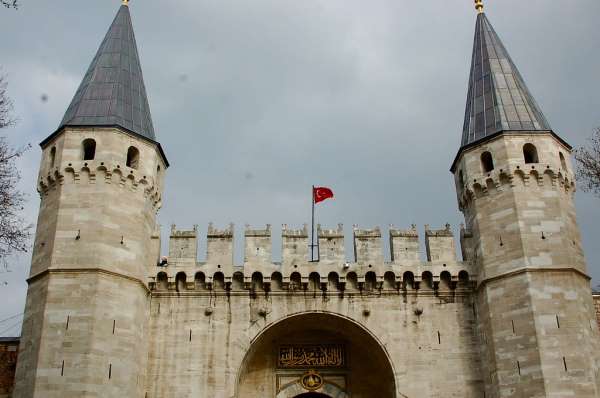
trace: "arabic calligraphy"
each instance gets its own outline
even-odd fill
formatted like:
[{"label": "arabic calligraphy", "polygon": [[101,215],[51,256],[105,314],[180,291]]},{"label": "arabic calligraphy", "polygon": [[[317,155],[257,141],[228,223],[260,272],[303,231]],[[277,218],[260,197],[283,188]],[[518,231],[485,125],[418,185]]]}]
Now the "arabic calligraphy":
[{"label": "arabic calligraphy", "polygon": [[345,366],[345,347],[340,344],[329,344],[327,345],[284,345],[279,348],[278,365],[281,368],[292,368],[315,367],[327,368],[328,367],[341,367]]}]

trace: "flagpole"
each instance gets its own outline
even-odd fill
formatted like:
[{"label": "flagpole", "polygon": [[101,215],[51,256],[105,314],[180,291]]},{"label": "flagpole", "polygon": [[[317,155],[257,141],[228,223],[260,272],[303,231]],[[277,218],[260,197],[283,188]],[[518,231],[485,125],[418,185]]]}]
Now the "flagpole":
[{"label": "flagpole", "polygon": [[313,184],[311,193],[312,201],[312,211],[311,232],[311,262],[314,261],[314,225],[315,205],[314,190],[314,186]]}]

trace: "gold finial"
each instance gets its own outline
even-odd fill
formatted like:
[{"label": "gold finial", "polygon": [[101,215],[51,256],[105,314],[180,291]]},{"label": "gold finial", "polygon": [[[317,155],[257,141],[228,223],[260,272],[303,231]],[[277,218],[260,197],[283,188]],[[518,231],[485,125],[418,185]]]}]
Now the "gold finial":
[{"label": "gold finial", "polygon": [[126,6],[128,6],[129,0],[122,0],[122,4]]},{"label": "gold finial", "polygon": [[479,14],[484,12],[483,9],[484,9],[483,0],[474,0],[475,2],[475,7]]}]

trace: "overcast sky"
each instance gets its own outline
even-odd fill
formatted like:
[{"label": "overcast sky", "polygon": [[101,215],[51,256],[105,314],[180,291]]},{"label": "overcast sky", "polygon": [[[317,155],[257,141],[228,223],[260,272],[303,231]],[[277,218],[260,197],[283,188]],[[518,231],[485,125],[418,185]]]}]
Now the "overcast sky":
[{"label": "overcast sky", "polygon": [[[359,0],[181,0],[175,1],[133,0],[130,6],[155,128],[170,162],[160,219],[164,240],[171,222],[184,229],[198,223],[203,239],[210,220],[220,227],[234,221],[239,254],[244,224],[273,224],[275,260],[279,257],[281,223],[297,226],[310,221],[310,185],[330,186],[337,198],[318,206],[318,221],[330,227],[344,222],[349,246],[352,223],[365,227],[396,225],[404,228],[415,222],[422,234],[424,223],[436,227],[450,222],[456,232],[463,216],[458,211],[452,177],[448,170],[460,143],[476,13],[471,0],[418,1],[394,0],[363,1]],[[30,194],[25,217],[34,224],[40,202],[34,186],[41,152],[37,144],[56,129],[118,8],[120,1],[22,0],[19,11],[0,9],[0,24],[3,28],[0,63],[7,77],[19,124],[7,132],[13,144],[35,144],[22,160],[23,189]],[[600,41],[598,35],[599,0],[487,0],[486,12],[556,133],[575,146],[581,145],[600,122]],[[578,191],[576,202],[588,265],[594,284],[600,283],[600,199]],[[0,320],[23,312],[30,255],[10,260],[9,268],[0,272]],[[19,334],[19,317],[0,324],[0,336]],[[205,257],[203,241],[199,260]]]}]

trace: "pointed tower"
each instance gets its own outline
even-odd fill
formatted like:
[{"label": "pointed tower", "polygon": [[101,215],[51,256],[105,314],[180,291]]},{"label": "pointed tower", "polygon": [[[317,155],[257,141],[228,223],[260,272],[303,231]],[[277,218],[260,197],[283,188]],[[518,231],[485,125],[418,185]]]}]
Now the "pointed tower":
[{"label": "pointed tower", "polygon": [[459,206],[464,215],[468,231],[462,237],[463,251],[479,268],[477,295],[478,326],[482,345],[482,377],[485,383],[485,397],[598,397],[598,334],[590,287],[574,207],[574,174],[570,163],[571,147],[553,131],[530,92],[518,70],[483,11],[481,0],[476,0],[478,11],[462,142],[451,169],[454,174]]},{"label": "pointed tower", "polygon": [[148,268],[156,265],[159,253],[156,214],[160,207],[164,173],[168,163],[154,132],[128,6],[123,2],[58,129],[41,143],[42,155],[38,184],[41,201],[33,253],[16,379],[14,397],[143,397],[147,352],[148,291],[146,278]]}]

